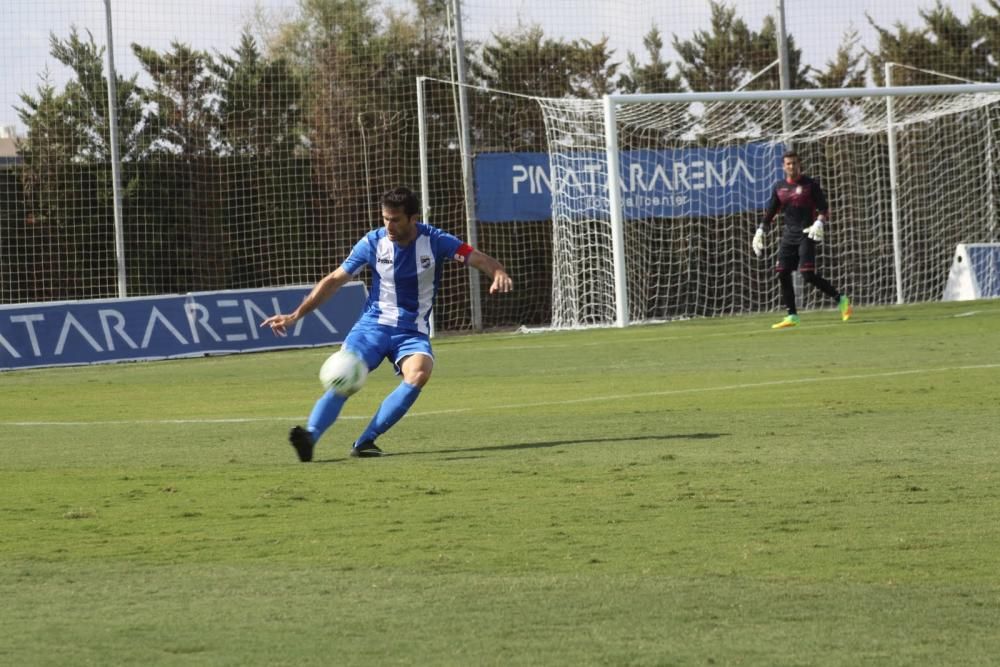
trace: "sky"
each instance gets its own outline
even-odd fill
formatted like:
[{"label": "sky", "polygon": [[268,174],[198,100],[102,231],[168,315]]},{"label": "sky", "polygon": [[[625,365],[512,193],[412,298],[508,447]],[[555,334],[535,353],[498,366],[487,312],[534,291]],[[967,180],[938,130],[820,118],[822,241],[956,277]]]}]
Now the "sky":
[{"label": "sky", "polygon": [[[136,72],[139,68],[127,45],[133,41],[164,51],[175,38],[193,47],[228,52],[236,45],[242,27],[262,14],[272,23],[298,5],[296,0],[0,0],[0,22],[5,36],[0,45],[0,127],[23,128],[13,107],[20,104],[19,93],[36,91],[42,73],[47,71],[57,87],[67,79],[66,69],[50,55],[49,34],[66,38],[72,25],[91,31],[97,44],[106,43],[105,3],[110,3],[116,69],[125,76]],[[667,41],[666,59],[674,55],[669,47],[673,34],[685,40],[710,26],[707,0],[463,0],[463,32],[467,39],[486,39],[491,32],[509,30],[520,24],[539,24],[549,36],[596,40],[607,34],[620,59],[629,51],[643,55],[642,38],[655,23]],[[885,28],[900,23],[911,28],[922,25],[918,10],[934,7],[933,0],[783,0],[788,33],[792,34],[806,62],[820,69],[832,58],[847,29],[857,29],[863,45],[874,48],[877,42],[866,15]],[[764,15],[775,14],[779,0],[727,0],[752,31],[760,29]],[[974,5],[983,8],[986,2],[973,0],[948,0],[947,4],[958,17],[967,20]],[[384,0],[382,4],[402,10],[411,6],[408,0]]]}]

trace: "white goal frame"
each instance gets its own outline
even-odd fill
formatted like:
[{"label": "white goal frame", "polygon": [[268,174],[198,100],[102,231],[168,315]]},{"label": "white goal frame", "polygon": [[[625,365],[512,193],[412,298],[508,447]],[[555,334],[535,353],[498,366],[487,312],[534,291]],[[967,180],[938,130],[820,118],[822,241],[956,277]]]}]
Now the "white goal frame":
[{"label": "white goal frame", "polygon": [[[886,98],[891,188],[894,202],[898,185],[895,181],[897,173],[894,124],[892,102],[895,97],[908,96],[986,94],[1000,94],[1000,84],[956,84],[908,86],[796,90],[609,95],[603,97],[605,138],[608,174],[620,174],[617,122],[619,107],[633,104],[731,102],[810,100],[828,98]],[[609,187],[609,199],[616,321],[615,327],[629,326],[628,293],[625,262],[623,194],[620,180],[608,178],[608,182],[619,187]],[[902,264],[899,231],[899,206],[892,205],[892,227],[895,277],[898,303],[903,303],[902,280]]]}]

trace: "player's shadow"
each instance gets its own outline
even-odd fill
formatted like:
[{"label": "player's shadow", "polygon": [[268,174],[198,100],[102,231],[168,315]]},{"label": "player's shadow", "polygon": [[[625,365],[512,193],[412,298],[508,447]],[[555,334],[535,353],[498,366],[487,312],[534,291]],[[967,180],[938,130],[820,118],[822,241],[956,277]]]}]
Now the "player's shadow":
[{"label": "player's shadow", "polygon": [[[386,452],[383,456],[387,457],[436,455],[447,454],[466,454],[478,452],[505,451],[548,448],[555,447],[614,442],[664,441],[677,440],[710,440],[729,436],[731,433],[713,433],[699,432],[697,433],[609,437],[502,444],[472,447],[439,449],[418,451]],[[348,457],[315,460],[314,463],[332,463],[346,461]]]},{"label": "player's shadow", "polygon": [[414,452],[401,452],[391,454],[395,456],[434,455],[463,453],[536,449],[587,444],[614,442],[662,441],[675,440],[709,440],[728,436],[730,433],[712,433],[698,432],[700,433],[656,435],[626,436],[549,441],[502,444],[472,447],[439,449]]}]

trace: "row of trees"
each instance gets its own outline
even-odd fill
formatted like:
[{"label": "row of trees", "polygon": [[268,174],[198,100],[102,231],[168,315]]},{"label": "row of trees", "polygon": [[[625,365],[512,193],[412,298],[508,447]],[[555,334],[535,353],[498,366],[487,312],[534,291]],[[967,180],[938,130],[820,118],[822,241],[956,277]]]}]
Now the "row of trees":
[{"label": "row of trees", "polygon": [[[117,103],[123,160],[134,161],[159,157],[250,156],[281,159],[319,150],[342,155],[361,130],[380,134],[414,113],[413,80],[418,75],[451,79],[451,52],[446,9],[449,0],[413,0],[413,13],[388,13],[380,18],[378,0],[303,0],[297,18],[267,30],[265,47],[247,32],[232,53],[198,51],[177,40],[164,54],[138,44],[130,45],[144,72],[117,80]],[[777,68],[753,78],[776,60],[776,23],[769,15],[755,31],[726,2],[711,0],[711,25],[689,37],[672,36],[676,61],[664,60],[665,38],[655,25],[644,38],[645,54],[618,54],[609,48],[607,37],[599,41],[552,39],[535,25],[508,34],[495,34],[486,43],[468,45],[471,84],[531,96],[596,98],[611,92],[637,93],[779,88]],[[820,68],[804,63],[794,35],[788,36],[793,88],[862,86],[870,79],[882,84],[882,65],[889,60],[912,67],[899,74],[899,84],[942,83],[936,72],[976,81],[1000,81],[1000,0],[984,0],[991,13],[975,8],[967,23],[939,1],[935,7],[921,12],[924,26],[875,27],[880,38],[876,49],[862,49],[855,32],[846,35],[834,58]],[[30,166],[47,161],[106,162],[109,156],[106,80],[103,70],[104,49],[73,27],[67,37],[51,36],[51,55],[73,73],[62,90],[47,83],[21,96],[20,118],[29,131],[20,150]]]},{"label": "row of trees", "polygon": [[[453,78],[447,0],[413,0],[410,12],[382,12],[378,0],[302,0],[294,18],[246,32],[231,52],[205,52],[176,40],[164,53],[139,44],[129,45],[143,72],[117,78],[117,109],[125,182],[130,280],[145,293],[252,286],[313,279],[372,224],[372,197],[393,184],[418,182],[416,77]],[[779,88],[776,67],[753,79],[777,58],[776,22],[770,16],[755,30],[726,2],[712,0],[710,26],[692,35],[670,37],[675,60],[667,59],[665,34],[653,25],[644,40],[645,53],[616,54],[605,39],[594,41],[553,39],[535,25],[466,46],[472,84],[531,96],[596,98],[608,92],[665,92]],[[104,51],[91,34],[73,29],[66,36],[51,35],[51,54],[73,74],[63,87],[44,82],[36,91],[22,93],[19,115],[28,132],[20,147],[22,162],[15,203],[5,210],[23,210],[24,216],[3,215],[4,225],[31,220],[32,231],[0,234],[4,257],[24,257],[39,246],[39,233],[57,239],[68,229],[106,229],[112,214],[110,171],[81,168],[108,164],[110,145]],[[834,58],[819,68],[804,63],[794,35],[788,39],[794,88],[860,86],[870,79],[881,84],[881,65],[888,60],[912,65],[895,83],[941,83],[921,68],[980,81],[1000,80],[1000,0],[986,0],[988,13],[977,9],[966,23],[941,2],[921,14],[924,26],[880,28],[877,49],[862,49],[855,34],[846,35]],[[7,265],[0,301],[112,295],[114,261],[88,262],[108,267],[105,279],[81,281],[72,274],[87,262],[68,260],[84,245],[90,259],[99,251],[74,237],[42,264]],[[473,114],[476,147],[497,150],[544,150],[544,132],[537,109],[515,98],[475,96]],[[431,165],[441,182],[454,183],[453,201],[462,201],[453,101],[443,94],[429,101],[429,121],[438,125],[440,163]],[[238,269],[261,251],[286,260],[262,262],[256,271]],[[452,220],[434,220],[461,233],[464,216],[458,211]],[[161,261],[167,247],[171,255],[200,258],[204,261]],[[214,227],[241,220],[238,235]],[[78,189],[85,181],[92,191],[82,196]]]}]

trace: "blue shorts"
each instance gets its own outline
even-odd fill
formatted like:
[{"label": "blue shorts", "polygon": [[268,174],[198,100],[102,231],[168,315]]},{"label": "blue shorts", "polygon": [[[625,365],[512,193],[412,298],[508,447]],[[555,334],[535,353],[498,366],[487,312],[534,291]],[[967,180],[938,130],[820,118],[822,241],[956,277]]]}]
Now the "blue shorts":
[{"label": "blue shorts", "polygon": [[384,359],[389,359],[393,364],[397,375],[402,374],[398,364],[411,354],[423,354],[434,360],[429,336],[418,331],[358,321],[348,334],[342,346],[357,354],[364,359],[370,371],[378,367]]}]

